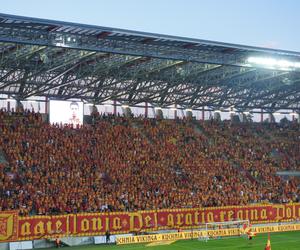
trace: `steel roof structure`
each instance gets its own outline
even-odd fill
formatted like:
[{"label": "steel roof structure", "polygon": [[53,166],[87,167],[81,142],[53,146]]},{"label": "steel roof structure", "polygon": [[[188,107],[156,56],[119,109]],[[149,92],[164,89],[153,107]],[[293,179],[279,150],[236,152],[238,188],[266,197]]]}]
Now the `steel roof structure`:
[{"label": "steel roof structure", "polygon": [[[65,99],[78,98],[94,104],[99,104],[109,100],[115,100],[128,105],[133,105],[144,102],[148,102],[156,106],[164,107],[175,104],[188,108],[210,107],[217,108],[234,107],[241,110],[259,108],[268,110],[289,109],[300,110],[300,53],[296,52],[239,45],[187,38],[141,32],[88,25],[0,14],[0,94],[6,94],[19,100],[23,100],[32,96],[44,96],[57,99]],[[284,62],[292,62],[295,67],[276,67],[270,65],[248,63],[250,57],[270,58]]]}]

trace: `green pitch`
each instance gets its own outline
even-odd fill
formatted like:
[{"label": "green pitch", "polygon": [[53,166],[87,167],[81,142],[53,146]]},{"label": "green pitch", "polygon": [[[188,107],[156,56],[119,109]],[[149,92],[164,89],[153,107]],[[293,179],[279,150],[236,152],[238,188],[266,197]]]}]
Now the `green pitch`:
[{"label": "green pitch", "polygon": [[[244,238],[226,238],[210,240],[208,242],[198,241],[197,239],[191,240],[185,240],[177,241],[169,245],[147,246],[147,244],[118,245],[94,245],[86,246],[70,247],[69,250],[116,250],[120,249],[135,250],[189,250],[205,250],[207,249],[212,250],[216,250],[220,249],[222,250],[243,249],[260,250],[264,250],[267,240],[267,234],[260,234],[250,241]],[[300,231],[293,231],[295,232],[273,233],[271,235],[271,244],[272,250],[300,250]]]}]

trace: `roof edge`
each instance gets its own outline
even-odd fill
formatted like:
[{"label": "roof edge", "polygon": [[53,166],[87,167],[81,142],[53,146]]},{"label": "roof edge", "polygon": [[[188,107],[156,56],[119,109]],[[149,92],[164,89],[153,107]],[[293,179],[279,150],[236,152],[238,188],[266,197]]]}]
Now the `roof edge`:
[{"label": "roof edge", "polygon": [[87,29],[98,29],[102,31],[112,32],[116,33],[132,35],[145,37],[159,39],[163,39],[176,41],[190,43],[195,43],[208,45],[213,46],[217,46],[238,49],[246,50],[254,52],[274,53],[286,56],[295,56],[300,57],[300,52],[287,50],[267,48],[254,46],[237,44],[222,42],[200,39],[196,38],[192,38],[177,36],[146,32],[115,28],[87,24],[83,24],[71,22],[54,20],[38,18],[34,17],[30,17],[15,15],[0,13],[0,18],[6,19],[10,19],[18,21],[31,22],[39,23],[49,25],[71,26],[73,27]]}]

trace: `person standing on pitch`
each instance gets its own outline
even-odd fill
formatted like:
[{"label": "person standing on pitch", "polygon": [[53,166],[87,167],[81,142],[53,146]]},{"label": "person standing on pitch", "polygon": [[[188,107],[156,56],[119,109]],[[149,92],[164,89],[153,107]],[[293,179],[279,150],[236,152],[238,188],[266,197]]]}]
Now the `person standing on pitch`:
[{"label": "person standing on pitch", "polygon": [[110,233],[108,229],[105,234],[106,236],[106,243],[110,243]]}]

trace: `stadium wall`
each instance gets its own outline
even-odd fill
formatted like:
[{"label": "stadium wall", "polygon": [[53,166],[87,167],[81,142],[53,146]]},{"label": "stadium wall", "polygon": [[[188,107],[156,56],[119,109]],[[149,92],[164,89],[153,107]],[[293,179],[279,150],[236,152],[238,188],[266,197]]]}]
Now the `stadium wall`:
[{"label": "stadium wall", "polygon": [[112,234],[122,234],[131,232],[135,233],[139,233],[170,229],[186,229],[199,228],[199,226],[209,222],[219,222],[235,220],[250,220],[252,224],[259,223],[286,222],[300,219],[300,203],[294,203],[292,204],[258,204],[246,206],[215,207],[211,208],[185,209],[169,209],[133,212],[88,213],[70,214],[66,215],[19,217],[17,211],[0,212],[0,242],[21,241],[62,237],[70,237],[85,236],[104,235],[107,230]]}]

